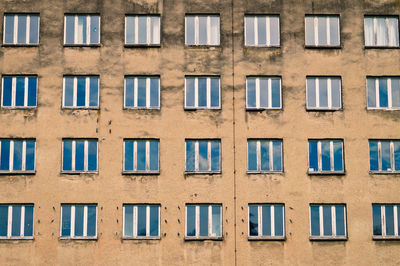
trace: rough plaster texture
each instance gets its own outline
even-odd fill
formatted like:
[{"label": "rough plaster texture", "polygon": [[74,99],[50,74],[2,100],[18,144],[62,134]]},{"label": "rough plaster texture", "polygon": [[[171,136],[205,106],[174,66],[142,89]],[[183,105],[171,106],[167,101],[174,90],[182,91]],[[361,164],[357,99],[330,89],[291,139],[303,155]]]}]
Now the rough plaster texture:
[{"label": "rough plaster texture", "polygon": [[[378,265],[400,263],[400,242],[372,241],[371,203],[400,203],[398,175],[370,175],[368,171],[368,138],[400,139],[399,112],[366,111],[365,75],[400,75],[399,49],[363,49],[363,14],[400,14],[400,1],[282,0],[278,1],[244,0],[147,0],[2,0],[0,4],[0,22],[5,12],[40,12],[40,45],[36,47],[0,47],[0,74],[38,74],[38,108],[32,111],[14,110],[0,110],[0,137],[36,137],[36,175],[0,176],[0,203],[35,203],[34,241],[0,241],[0,259],[6,265],[235,265],[305,265],[315,264]],[[286,203],[286,241],[247,241],[247,204],[256,202],[273,202]],[[348,242],[309,242],[309,203],[347,203]],[[59,241],[60,203],[98,203],[98,241]],[[185,203],[223,203],[223,241],[184,241]],[[144,241],[122,240],[122,203],[161,203],[161,240]],[[122,175],[122,146],[123,138],[160,138],[160,176]],[[342,176],[311,176],[307,174],[307,138],[343,138],[346,174]],[[61,140],[65,137],[99,138],[99,174],[61,175]],[[222,145],[222,175],[184,175],[184,138],[220,138]],[[337,75],[342,77],[343,110],[335,112],[306,112],[305,107],[305,75]],[[67,74],[100,74],[100,110],[62,110],[62,77]],[[245,79],[246,75],[278,75],[282,77],[283,109],[278,111],[245,112]],[[284,174],[246,175],[247,138],[283,138]],[[123,77],[130,74],[161,75],[161,110],[123,110]],[[184,75],[221,75],[222,110],[184,111]],[[341,49],[304,49],[304,14],[340,14]],[[244,48],[243,15],[248,13],[280,14],[281,48]],[[101,15],[101,47],[63,47],[64,13],[97,13]],[[221,46],[209,48],[184,47],[184,13],[218,13],[221,19]],[[124,48],[124,15],[156,13],[161,15],[161,48]]]}]

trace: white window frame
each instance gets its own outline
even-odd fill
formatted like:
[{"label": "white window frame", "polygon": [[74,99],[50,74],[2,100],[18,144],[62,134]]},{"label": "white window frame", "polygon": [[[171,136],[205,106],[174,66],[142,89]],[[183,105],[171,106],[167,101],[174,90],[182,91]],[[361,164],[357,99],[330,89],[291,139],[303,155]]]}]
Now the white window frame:
[{"label": "white window frame", "polygon": [[[310,139],[309,138],[307,147],[308,147],[308,156],[310,152],[309,147],[309,142],[313,141],[317,141],[318,143],[318,171],[312,171],[309,167],[308,173],[311,174],[344,174],[345,172],[345,166],[344,161],[345,163],[344,156],[344,141],[341,139],[324,139],[320,140],[316,139]],[[334,168],[334,151],[333,142],[335,141],[340,141],[342,146],[342,162],[343,170],[339,171],[335,171]],[[330,160],[331,170],[328,171],[322,170],[322,147],[321,143],[323,142],[327,142],[328,140],[330,144]],[[310,164],[310,162],[308,162],[308,167]],[[308,157],[308,161],[309,160],[309,156]]]},{"label": "white window frame", "polygon": [[[7,232],[7,236],[2,236],[1,235],[0,240],[22,240],[26,239],[27,240],[34,239],[34,213],[35,213],[33,204],[5,204],[1,206],[7,206],[8,208],[8,217]],[[12,236],[12,218],[13,206],[14,206],[17,205],[21,206],[21,211],[20,232],[20,236]],[[33,210],[32,229],[32,236],[26,236],[24,235],[25,225],[25,206],[33,206]]]},{"label": "white window frame", "polygon": [[[156,174],[160,173],[160,143],[159,139],[124,139],[123,144],[123,173],[130,174],[136,174],[134,173],[143,174]],[[145,166],[146,170],[137,170],[137,160],[138,156],[137,149],[137,141],[145,141],[146,143],[146,157]],[[133,161],[133,166],[134,170],[125,170],[125,146],[127,141],[132,141],[133,143],[133,150],[134,154]],[[157,141],[158,143],[158,170],[150,170],[150,141]]]},{"label": "white window frame", "polygon": [[[340,47],[341,43],[340,32],[340,16],[338,15],[306,15],[305,18],[305,46],[308,47]],[[318,20],[318,19],[321,17],[327,19],[326,27],[325,31],[327,36],[327,44],[319,44]],[[330,39],[330,25],[331,21],[330,18],[338,18],[338,40],[339,44],[331,44]],[[313,18],[314,22],[314,44],[307,44],[306,35],[306,19],[309,18]]]},{"label": "white window frame", "polygon": [[[64,45],[67,46],[97,46],[101,44],[101,18],[100,14],[64,14]],[[74,16],[74,42],[72,43],[66,43],[66,17],[68,16]],[[98,43],[92,43],[90,42],[91,36],[91,32],[90,28],[91,24],[91,20],[92,16],[99,16],[99,25],[98,29],[99,39]],[[77,30],[78,26],[78,17],[81,17],[79,16],[86,17],[86,43],[79,43],[79,38]]]},{"label": "white window frame", "polygon": [[[244,31],[245,39],[244,43],[246,47],[280,47],[280,15],[250,15],[250,14],[244,16]],[[258,18],[260,18],[261,17],[265,17],[266,19],[266,44],[259,44],[258,41]],[[271,42],[271,26],[270,21],[271,17],[277,17],[278,19],[278,44],[276,45],[272,45]],[[247,27],[246,18],[253,18],[254,20],[254,45],[249,44],[245,44],[247,43],[247,36],[246,32]]]},{"label": "white window frame", "polygon": [[[161,219],[160,213],[161,205],[159,204],[124,204],[123,207],[123,239],[150,239],[157,240],[161,239],[161,233],[160,229]],[[138,213],[137,209],[139,205],[145,205],[146,207],[146,236],[138,236],[137,234],[138,218]],[[158,236],[150,236],[150,206],[157,206],[158,208]],[[132,226],[133,224],[133,236],[127,236],[125,233],[125,207],[128,206],[133,206],[133,221]]]},{"label": "white window frame", "polygon": [[[380,207],[381,209],[381,218],[380,220],[382,235],[374,235],[373,233],[373,239],[400,239],[400,236],[398,228],[398,222],[399,224],[398,217],[398,213],[400,210],[400,208],[398,208],[398,204],[394,203],[384,204],[379,204],[372,204],[373,206],[375,205]],[[387,235],[386,232],[386,215],[385,210],[387,206],[393,206],[394,226],[394,235]],[[374,215],[373,212],[372,215]]]},{"label": "white window frame", "polygon": [[[371,173],[400,173],[400,171],[399,170],[395,170],[395,166],[394,149],[394,142],[400,142],[399,140],[387,140],[379,139],[381,140],[374,139],[370,139],[369,142],[374,141],[372,142],[377,142],[378,146],[378,166],[379,170],[370,170]],[[381,143],[384,142],[390,142],[390,158],[391,170],[382,170],[382,154]],[[371,165],[369,165],[369,169],[371,169]]]},{"label": "white window frame", "polygon": [[[98,143],[98,139],[90,139],[92,138],[86,139],[81,139],[77,138],[75,139],[67,138],[63,138],[62,141],[62,166],[61,164],[62,171],[60,172],[65,173],[98,173],[99,169],[99,154]],[[88,168],[88,151],[89,153],[88,146],[88,141],[92,141],[90,140],[96,140],[97,150],[96,169],[98,170],[92,171],[87,170]],[[84,170],[75,170],[76,158],[75,149],[76,145],[76,141],[84,141]],[[64,141],[72,141],[72,148],[71,153],[72,151],[71,158],[71,166],[72,170],[63,170],[63,166],[64,160],[63,155],[64,157]]]},{"label": "white window frame", "polygon": [[[249,152],[249,141],[257,141],[257,148],[256,152],[257,158],[257,170],[249,170],[249,166],[248,155],[247,158],[247,172],[250,173],[282,173],[283,171],[283,140],[281,139],[248,139],[247,142],[247,156]],[[269,169],[273,169],[273,164],[274,160],[273,153],[273,142],[278,140],[281,144],[281,162],[282,170],[265,170],[261,170],[261,142],[264,141],[268,142],[269,150]]]},{"label": "white window frame", "polygon": [[[331,240],[329,239],[338,240],[347,240],[347,208],[346,204],[310,204],[309,208],[310,234],[309,240],[325,240],[323,239]],[[337,235],[336,224],[336,206],[344,206],[344,236],[339,236]],[[330,236],[324,235],[324,229],[323,210],[323,206],[330,206],[331,208],[331,218],[332,232],[332,236]],[[311,211],[311,206],[318,206],[319,208],[319,219],[320,235],[318,236],[312,236],[312,225],[311,220],[312,222]]]},{"label": "white window frame", "polygon": [[[152,109],[159,110],[160,108],[161,87],[160,86],[160,76],[125,76],[124,81],[124,109]],[[141,78],[146,78],[146,106],[138,106],[138,79]],[[129,78],[133,78],[134,80],[134,106],[127,106],[126,103],[126,79]],[[150,87],[151,83],[151,78],[157,78],[158,80],[158,106],[151,106],[151,95],[150,97],[151,89]]]},{"label": "white window frame", "polygon": [[[221,173],[222,166],[221,163],[221,158],[222,156],[221,151],[222,149],[221,144],[221,140],[219,139],[186,139],[185,142],[185,164],[187,160],[186,148],[187,142],[195,142],[195,169],[194,171],[190,171],[186,170],[186,164],[185,167],[185,173]],[[204,142],[206,141],[208,146],[207,149],[207,154],[208,170],[199,170],[199,142]],[[211,155],[211,145],[213,141],[219,142],[219,163],[220,169],[218,170],[211,170],[212,166]]]},{"label": "white window frame", "polygon": [[[222,220],[223,222],[222,215],[223,217],[222,208],[222,204],[205,204],[201,203],[203,204],[186,204],[185,209],[185,240],[197,240],[208,239],[219,240],[223,238],[223,225]],[[208,236],[200,236],[200,206],[207,206],[208,208]],[[212,234],[212,207],[217,205],[220,209],[220,226],[221,236],[217,236]],[[188,216],[187,207],[189,206],[195,206],[195,227],[196,235],[194,236],[188,236],[187,233],[187,226]]]},{"label": "white window frame", "polygon": [[[392,78],[400,79],[400,77],[396,76],[389,77],[383,76],[377,77],[379,76],[367,76],[366,81],[366,89],[367,105],[367,109],[370,110],[400,110],[400,106],[398,107],[393,107],[392,91],[392,87],[391,84]],[[379,80],[382,79],[386,79],[387,83],[388,106],[389,107],[380,107],[379,84]],[[376,105],[377,106],[373,107],[368,106],[368,79],[373,79],[375,82],[375,99]]]},{"label": "white window frame", "polygon": [[[188,46],[220,46],[221,25],[220,15],[218,14],[209,15],[207,14],[186,14],[185,17],[185,45]],[[207,17],[207,43],[205,44],[199,44],[199,30],[200,28],[199,17]],[[194,17],[195,19],[195,34],[194,32],[195,38],[195,43],[190,45],[187,41],[187,34],[188,30],[187,25],[187,18],[189,17]],[[211,17],[217,17],[218,19],[218,30],[219,32],[217,38],[217,43],[215,44],[211,44]]]},{"label": "white window frame", "polygon": [[[341,110],[342,108],[342,98],[341,77],[333,76],[326,77],[322,76],[307,76],[306,79],[306,104],[307,110]],[[321,79],[327,79],[327,90],[328,96],[327,100],[328,104],[328,107],[320,107],[320,91],[319,80]],[[308,101],[308,84],[307,80],[310,79],[314,79],[315,81],[316,97],[316,107],[310,107]],[[340,106],[338,107],[333,107],[332,104],[332,79],[338,79],[339,81],[339,100]]]},{"label": "white window frame", "polygon": [[[385,23],[387,32],[389,33],[388,20],[390,18],[396,18],[398,23],[397,26],[398,24],[397,30],[399,38],[400,38],[399,31],[399,17],[396,15],[365,15],[364,18],[364,46],[366,48],[381,48],[379,47],[386,48],[390,48],[395,47],[393,48],[399,47],[400,39],[399,42],[396,46],[389,45],[390,41],[390,39],[389,34],[385,36],[387,39],[387,45],[378,45],[377,42],[378,44],[377,27],[378,29],[377,20],[378,18],[385,19]],[[370,19],[372,18],[373,20],[373,40],[374,44],[372,45],[366,45],[366,32],[365,23],[366,19]]]},{"label": "white window frame", "polygon": [[[60,235],[59,239],[63,240],[66,239],[78,239],[82,240],[97,239],[98,215],[98,208],[97,204],[61,204],[60,229]],[[84,212],[83,231],[83,236],[75,236],[75,207],[78,206],[84,206]],[[96,221],[95,236],[87,236],[88,216],[88,206],[95,206],[96,208]],[[63,206],[71,206],[70,221],[71,221],[70,228],[70,236],[62,236],[62,229],[63,219],[62,210]]]},{"label": "white window frame", "polygon": [[[34,75],[18,76],[12,76],[4,75],[3,77],[2,75],[1,103],[1,107],[7,109],[33,109],[37,108],[38,92],[38,77]],[[3,104],[4,84],[4,78],[8,78],[12,78],[12,95],[11,106],[4,106]],[[21,78],[23,77],[25,78],[24,83],[24,106],[16,106],[16,78]],[[29,83],[28,82],[29,78],[36,78],[36,99],[35,106],[28,106],[28,87]]]},{"label": "white window frame", "polygon": [[[159,14],[150,14],[148,15],[125,15],[125,27],[124,25],[125,33],[125,45],[128,46],[160,46],[161,42],[161,19]],[[138,38],[139,27],[138,22],[138,18],[141,17],[145,17],[147,18],[146,27],[147,31],[146,36],[146,42],[145,44],[139,43]],[[135,18],[135,30],[134,43],[127,43],[127,30],[126,32],[127,24],[127,17],[131,17]],[[151,27],[151,19],[154,18],[158,18],[159,27],[158,38],[159,42],[157,43],[152,43],[151,41],[151,37],[152,31],[150,25]]]},{"label": "white window frame", "polygon": [[[36,171],[36,139],[0,139],[0,161],[1,159],[1,149],[2,141],[10,141],[10,145],[9,164],[9,170],[0,170],[0,174],[9,173],[22,173],[20,174],[27,173],[35,173]],[[14,141],[23,141],[22,152],[22,170],[11,170],[13,169]],[[26,141],[32,141],[30,140],[34,141],[35,145],[35,149],[34,154],[35,154],[34,159],[34,169],[32,170],[25,170],[26,168]]]},{"label": "white window frame", "polygon": [[[248,238],[249,240],[253,239],[257,240],[258,239],[266,239],[277,240],[281,240],[285,239],[285,205],[280,203],[276,204],[269,203],[265,204],[254,204],[250,203],[249,205],[248,203]],[[282,206],[283,208],[283,236],[276,236],[275,233],[275,214],[274,212],[275,206]],[[250,233],[250,206],[257,206],[258,216],[258,236],[251,236]],[[263,232],[263,224],[262,207],[264,206],[270,206],[270,212],[271,222],[270,220],[271,229],[270,227],[271,232],[271,236],[267,236],[262,234]]]},{"label": "white window frame", "polygon": [[[282,80],[280,76],[247,76],[246,79],[246,109],[249,110],[281,110],[282,108]],[[280,91],[280,106],[278,107],[272,107],[272,79],[279,79]],[[249,107],[248,104],[248,79],[255,79],[256,104],[256,107]],[[262,107],[261,105],[260,90],[260,80],[262,79],[266,79],[268,83],[268,102],[267,107]]]},{"label": "white window frame", "polygon": [[[185,95],[184,99],[185,103],[185,107],[184,108],[188,110],[203,109],[221,109],[221,83],[220,76],[185,76]],[[206,78],[207,99],[206,100],[207,104],[205,107],[199,106],[198,101],[199,101],[198,88],[198,79],[201,78]],[[219,102],[218,106],[212,107],[211,104],[211,79],[215,79],[216,78],[218,79],[219,93]],[[187,79],[194,79],[195,88],[194,89],[194,106],[187,106],[186,98],[187,90]]]},{"label": "white window frame", "polygon": [[[3,45],[26,45],[35,46],[39,45],[40,41],[40,14],[32,13],[26,13],[28,14],[20,13],[6,13],[4,14],[3,25]],[[20,15],[25,15],[27,16],[26,29],[26,42],[24,43],[19,43],[17,42],[18,38],[18,19]],[[36,43],[29,43],[30,37],[30,20],[31,16],[37,16],[38,18],[38,42]],[[14,26],[13,39],[13,43],[6,43],[5,41],[6,31],[5,33],[6,25],[6,16],[14,16]]]},{"label": "white window frame", "polygon": [[[63,79],[63,100],[62,105],[63,109],[99,109],[100,86],[100,80],[99,76],[64,76]],[[77,79],[80,78],[85,78],[85,106],[77,106]],[[65,103],[66,96],[65,93],[65,79],[67,78],[73,78],[73,106],[66,106]],[[90,106],[90,79],[92,78],[97,78],[97,86],[98,90],[97,95],[97,106]]]}]

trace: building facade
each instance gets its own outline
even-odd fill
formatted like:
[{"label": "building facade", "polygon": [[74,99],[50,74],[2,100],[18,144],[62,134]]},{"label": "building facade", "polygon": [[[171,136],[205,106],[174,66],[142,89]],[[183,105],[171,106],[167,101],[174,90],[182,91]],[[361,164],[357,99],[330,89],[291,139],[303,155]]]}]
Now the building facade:
[{"label": "building facade", "polygon": [[0,119],[0,251],[2,265],[299,265],[319,264],[364,265],[399,264],[400,149],[400,107],[399,2],[390,0],[374,1],[308,1],[126,0],[15,1],[0,1],[2,40],[0,50],[0,72],[2,77]]}]

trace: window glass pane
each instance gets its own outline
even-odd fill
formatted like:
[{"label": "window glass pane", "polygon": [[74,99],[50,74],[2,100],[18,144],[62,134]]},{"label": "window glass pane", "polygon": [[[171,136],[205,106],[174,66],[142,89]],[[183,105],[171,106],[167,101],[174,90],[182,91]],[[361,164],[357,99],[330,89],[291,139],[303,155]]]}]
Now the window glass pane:
[{"label": "window glass pane", "polygon": [[100,24],[100,17],[96,15],[93,15],[89,17],[91,17],[90,34],[90,42],[91,44],[95,44],[99,43]]},{"label": "window glass pane", "polygon": [[186,141],[186,171],[194,171],[195,169],[195,142],[193,141]]},{"label": "window glass pane", "polygon": [[255,44],[254,39],[254,17],[245,17],[245,23],[246,29],[245,35],[246,33],[246,45],[253,45]]},{"label": "window glass pane", "polygon": [[68,171],[72,170],[72,141],[68,140],[64,140],[66,141],[63,141],[63,169],[64,171]]},{"label": "window glass pane", "polygon": [[64,105],[69,107],[73,106],[73,92],[74,78],[70,77],[66,77],[64,78],[65,82],[65,90],[64,95],[65,93],[64,100]]},{"label": "window glass pane", "polygon": [[3,87],[2,104],[4,106],[11,106],[12,102],[12,77],[4,77],[3,80]]},{"label": "window glass pane", "polygon": [[138,16],[138,43],[141,44],[146,44],[147,42],[147,17],[145,16]]},{"label": "window glass pane", "polygon": [[273,141],[273,170],[276,171],[281,171],[282,169],[282,156],[281,141]]},{"label": "window glass pane", "polygon": [[388,45],[391,46],[399,46],[399,35],[398,22],[398,18],[387,18],[388,22],[388,29],[389,41]]},{"label": "window glass pane", "polygon": [[314,17],[306,17],[305,20],[305,25],[306,45],[315,45],[314,25]]},{"label": "window glass pane", "polygon": [[341,205],[336,205],[335,207],[336,225],[336,235],[339,236],[345,236],[345,207]]},{"label": "window glass pane", "polygon": [[37,88],[37,78],[35,77],[29,77],[28,80],[28,106],[36,106]]},{"label": "window glass pane", "polygon": [[22,151],[23,141],[14,141],[14,146],[13,163],[13,169],[14,171],[18,171],[22,170]]},{"label": "window glass pane", "polygon": [[269,141],[260,141],[261,151],[261,170],[264,171],[269,171],[271,170],[270,167],[269,148]]},{"label": "window glass pane", "polygon": [[284,225],[283,216],[283,206],[281,205],[275,205],[274,207],[275,213],[274,211],[275,223],[275,236],[283,236],[283,223]]},{"label": "window glass pane", "polygon": [[160,44],[160,18],[158,17],[151,17],[151,37],[150,35],[151,41],[150,39],[151,44]]},{"label": "window glass pane", "polygon": [[202,45],[206,45],[207,43],[207,16],[200,16],[198,17],[199,31],[198,35],[199,41],[198,39],[198,44]]},{"label": "window glass pane", "polygon": [[186,16],[186,44],[193,45],[195,44],[195,17],[193,16]]},{"label": "window glass pane", "polygon": [[221,206],[216,205],[212,205],[212,235],[215,236],[221,236]]},{"label": "window glass pane", "polygon": [[150,205],[150,236],[159,236],[159,229],[159,206],[154,205]]},{"label": "window glass pane", "polygon": [[318,45],[327,45],[327,34],[326,30],[327,26],[327,18],[325,17],[318,17]]},{"label": "window glass pane", "polygon": [[319,212],[319,206],[310,206],[311,218],[311,235],[314,236],[320,236],[320,229]]},{"label": "window glass pane", "polygon": [[258,206],[256,205],[250,205],[249,208],[249,231],[250,236],[258,236]]},{"label": "window glass pane", "polygon": [[395,169],[393,170],[399,171],[400,169],[400,141],[394,141],[394,167]]},{"label": "window glass pane", "polygon": [[199,235],[202,236],[208,236],[208,212],[209,206],[206,206],[200,205],[200,228]]},{"label": "window glass pane", "polygon": [[19,205],[13,205],[12,208],[12,228],[11,235],[14,236],[20,236],[21,234],[20,230],[21,226],[21,206]]},{"label": "window glass pane", "polygon": [[131,16],[126,16],[126,34],[125,36],[127,45],[128,44],[133,44],[135,41],[135,17]]},{"label": "window glass pane", "polygon": [[74,236],[83,236],[84,218],[84,206],[82,205],[75,205],[75,222],[74,220],[75,227],[75,231]]},{"label": "window glass pane", "polygon": [[385,78],[380,78],[379,81],[379,103],[380,107],[388,107],[388,96],[387,79]]},{"label": "window glass pane", "polygon": [[208,141],[200,141],[198,142],[199,146],[199,170],[202,171],[207,171],[209,170],[208,163]]},{"label": "window glass pane", "polygon": [[137,208],[137,235],[140,236],[146,236],[146,206],[144,205],[138,205]]},{"label": "window glass pane", "polygon": [[137,106],[140,107],[145,107],[146,105],[146,78],[138,78],[138,101]]},{"label": "window glass pane", "polygon": [[27,19],[27,15],[18,15],[18,34],[17,43],[24,44],[26,43],[26,39]]},{"label": "window glass pane", "polygon": [[255,85],[256,79],[254,78],[247,78],[247,107],[256,107],[256,89]]},{"label": "window glass pane", "polygon": [[377,22],[377,34],[376,32],[377,40],[377,45],[380,46],[386,46],[387,44],[387,33],[386,22],[386,18],[380,17],[382,18],[376,18]]},{"label": "window glass pane", "polygon": [[389,236],[393,236],[394,234],[394,214],[393,205],[386,205],[385,208],[385,212],[386,230],[386,235]]},{"label": "window glass pane", "polygon": [[275,46],[279,46],[280,44],[280,34],[279,17],[277,16],[271,16],[270,19],[270,45]]},{"label": "window glass pane", "polygon": [[317,141],[309,141],[309,171],[318,171],[318,146]]},{"label": "window glass pane", "polygon": [[25,205],[25,212],[24,229],[24,236],[33,236],[33,209],[34,209],[33,205]]},{"label": "window glass pane", "polygon": [[125,205],[124,208],[124,213],[125,217],[124,224],[124,236],[133,236],[133,206],[131,205]]},{"label": "window glass pane", "polygon": [[332,107],[335,108],[340,108],[341,106],[341,92],[340,88],[341,84],[340,82],[340,78],[331,78],[331,82],[332,100]]},{"label": "window glass pane", "polygon": [[210,37],[209,44],[212,45],[219,45],[220,41],[219,39],[220,37],[219,21],[219,17],[213,16],[211,16],[210,19]]},{"label": "window glass pane", "polygon": [[146,141],[138,140],[137,143],[137,169],[138,171],[142,171],[146,170]]},{"label": "window glass pane", "polygon": [[324,205],[323,208],[323,226],[324,236],[332,236],[332,223],[331,206],[329,205]]},{"label": "window glass pane", "polygon": [[212,141],[211,144],[211,171],[219,171],[220,169],[220,142],[218,141]]},{"label": "window glass pane", "polygon": [[369,17],[370,18],[364,18],[364,32],[365,46],[370,46],[374,45],[374,33],[373,18]]},{"label": "window glass pane", "polygon": [[76,31],[77,31],[78,38],[76,41],[76,43],[81,44],[86,44],[87,42],[86,30],[87,28],[87,17],[85,16],[78,16],[78,22]]},{"label": "window glass pane", "polygon": [[26,143],[26,169],[27,171],[32,170],[34,170],[35,166],[35,141],[33,140],[27,140]]},{"label": "window glass pane", "polygon": [[30,15],[30,34],[29,43],[32,44],[36,44],[38,43],[39,35],[39,16],[35,15]]},{"label": "window glass pane", "polygon": [[18,106],[24,106],[25,85],[25,78],[23,77],[17,77],[16,80],[16,88],[15,105]]},{"label": "window glass pane", "polygon": [[378,142],[376,141],[369,141],[369,148],[370,166],[370,170],[373,171],[377,171],[379,170],[378,157]]},{"label": "window glass pane", "polygon": [[400,78],[391,78],[391,85],[392,103],[392,107],[397,108],[395,107],[400,107]]},{"label": "window glass pane", "polygon": [[379,205],[374,205],[372,206],[373,220],[373,235],[382,235],[382,231],[381,216],[381,206]]},{"label": "window glass pane", "polygon": [[86,77],[77,77],[77,106],[79,107],[81,107],[85,106],[86,98]]},{"label": "window glass pane", "polygon": [[194,103],[195,97],[195,79],[193,78],[186,78],[186,106],[189,107],[194,107],[195,105],[195,101]]},{"label": "window glass pane", "polygon": [[[268,79],[264,78],[259,78],[259,85],[260,103],[260,107],[265,107],[265,108],[269,107],[268,104]],[[256,97],[255,95],[254,97]]]},{"label": "window glass pane", "polygon": [[280,98],[280,79],[271,79],[272,93],[272,106],[273,108],[277,108],[281,107]]},{"label": "window glass pane", "polygon": [[124,142],[125,148],[125,153],[124,170],[126,171],[130,171],[134,170],[133,167],[133,161],[134,157],[133,150],[134,146],[133,141],[126,141]]},{"label": "window glass pane", "polygon": [[198,107],[206,107],[207,105],[207,79],[205,78],[198,78]]},{"label": "window glass pane", "polygon": [[160,92],[159,85],[159,78],[150,78],[150,106],[153,107],[159,107],[159,90]]},{"label": "window glass pane", "polygon": [[98,77],[90,77],[90,93],[89,106],[93,107],[97,107],[98,105],[98,99],[99,93],[98,95],[99,90],[98,85],[99,82],[97,81],[99,80]]},{"label": "window glass pane", "polygon": [[187,236],[194,236],[196,235],[195,224],[195,216],[196,218],[195,211],[196,207],[193,205],[190,205],[186,206],[187,215],[186,218],[186,230]]},{"label": "window glass pane", "polygon": [[14,42],[14,15],[4,15],[5,17],[5,35],[4,40],[5,38],[5,43],[9,44]]},{"label": "window glass pane", "polygon": [[70,236],[71,234],[71,205],[62,205],[62,219],[61,232],[61,236]]},{"label": "window glass pane", "polygon": [[319,105],[320,107],[327,108],[328,106],[328,96],[327,79],[325,78],[319,78]]},{"label": "window glass pane", "polygon": [[338,45],[340,44],[339,39],[339,18],[337,17],[329,17],[330,25],[329,23],[330,31],[330,44],[333,45]]},{"label": "window glass pane", "polygon": [[367,78],[367,101],[368,107],[376,107],[376,96],[375,79],[373,78]]},{"label": "window glass pane", "polygon": [[271,206],[269,205],[263,205],[262,208],[262,235],[265,236],[271,236]]},{"label": "window glass pane", "polygon": [[0,205],[0,236],[7,236],[8,226],[8,206],[4,205]]},{"label": "window glass pane", "polygon": [[0,160],[1,158],[0,165],[0,170],[9,170],[10,149],[10,141],[6,140],[2,140],[1,143],[1,151]]},{"label": "window glass pane", "polygon": [[315,78],[307,78],[306,83],[307,81],[307,106],[308,108],[312,108],[316,107],[316,89]]},{"label": "window glass pane", "polygon": [[382,170],[385,171],[393,170],[391,169],[390,154],[390,142],[388,141],[381,141],[382,166]]},{"label": "window glass pane", "polygon": [[248,170],[251,171],[256,171],[257,169],[257,141],[253,140],[249,140],[248,143]]},{"label": "window glass pane", "polygon": [[322,171],[331,171],[330,153],[330,142],[328,141],[321,141],[321,148],[322,166]]},{"label": "window glass pane", "polygon": [[87,217],[87,236],[96,236],[96,208],[98,207],[94,206],[88,206],[87,208],[88,212]]},{"label": "window glass pane", "polygon": [[257,29],[258,37],[258,44],[261,45],[266,45],[266,17],[264,16],[259,16],[257,17],[258,21]]},{"label": "window glass pane", "polygon": [[134,79],[132,78],[125,78],[125,106],[128,107],[133,107],[134,105]]},{"label": "window glass pane", "polygon": [[78,140],[76,141],[75,152],[75,170],[78,171],[83,171],[84,169],[85,154],[84,153],[85,148],[84,147],[84,140]]},{"label": "window glass pane", "polygon": [[95,140],[89,140],[88,143],[88,171],[96,171],[97,169],[97,141]]},{"label": "window glass pane", "polygon": [[159,142],[157,141],[150,141],[150,170],[154,171],[158,171],[159,169]]},{"label": "window glass pane", "polygon": [[211,90],[211,107],[218,107],[219,105],[219,78],[210,78]]},{"label": "window glass pane", "polygon": [[74,43],[74,39],[75,23],[74,25],[75,20],[75,16],[69,15],[64,17],[66,17],[66,26],[65,43],[68,44],[72,44]]},{"label": "window glass pane", "polygon": [[342,156],[343,152],[343,143],[340,141],[333,141],[334,157],[334,171],[343,171],[343,160]]}]

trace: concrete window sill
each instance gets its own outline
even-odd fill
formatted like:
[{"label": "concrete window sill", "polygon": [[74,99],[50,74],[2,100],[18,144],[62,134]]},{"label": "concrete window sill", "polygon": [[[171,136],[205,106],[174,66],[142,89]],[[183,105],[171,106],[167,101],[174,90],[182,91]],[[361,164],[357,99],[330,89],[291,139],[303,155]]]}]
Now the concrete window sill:
[{"label": "concrete window sill", "polygon": [[309,239],[311,241],[346,241],[348,240],[347,236],[324,236],[310,236]]},{"label": "concrete window sill", "polygon": [[4,43],[0,46],[5,47],[39,47],[39,44],[4,44]]},{"label": "concrete window sill", "polygon": [[372,240],[377,241],[398,241],[400,240],[400,236],[374,236],[373,235]]},{"label": "concrete window sill", "polygon": [[223,237],[205,237],[207,236],[203,237],[191,237],[185,236],[184,240],[187,241],[205,241],[209,240],[214,241],[223,241]]},{"label": "concrete window sill", "polygon": [[160,175],[160,171],[124,171],[123,170],[122,175]]},{"label": "concrete window sill", "polygon": [[0,237],[0,241],[5,241],[3,242],[10,241],[17,241],[21,240],[25,241],[30,240],[34,240],[34,239],[33,235],[32,237],[9,237],[11,238],[4,237]]},{"label": "concrete window sill", "polygon": [[157,240],[161,240],[161,237],[159,236],[156,236],[152,237],[122,237],[122,240],[127,240],[129,241],[134,240],[132,241],[137,240],[150,240],[152,241]]},{"label": "concrete window sill", "polygon": [[36,170],[31,170],[33,171],[0,171],[0,175],[34,175],[36,174]]},{"label": "concrete window sill", "polygon": [[187,175],[217,175],[223,173],[220,171],[185,171],[184,174]]},{"label": "concrete window sill", "polygon": [[285,241],[286,239],[286,237],[285,236],[281,237],[273,237],[269,236],[271,237],[263,236],[248,236],[248,241]]},{"label": "concrete window sill", "polygon": [[341,176],[346,174],[345,171],[331,171],[321,172],[323,171],[319,172],[314,172],[308,171],[307,174],[312,176],[313,175],[322,175],[320,176],[327,175],[339,175]]},{"label": "concrete window sill", "polygon": [[59,240],[65,241],[72,240],[76,240],[91,241],[97,241],[97,236],[93,237],[59,237]]}]

